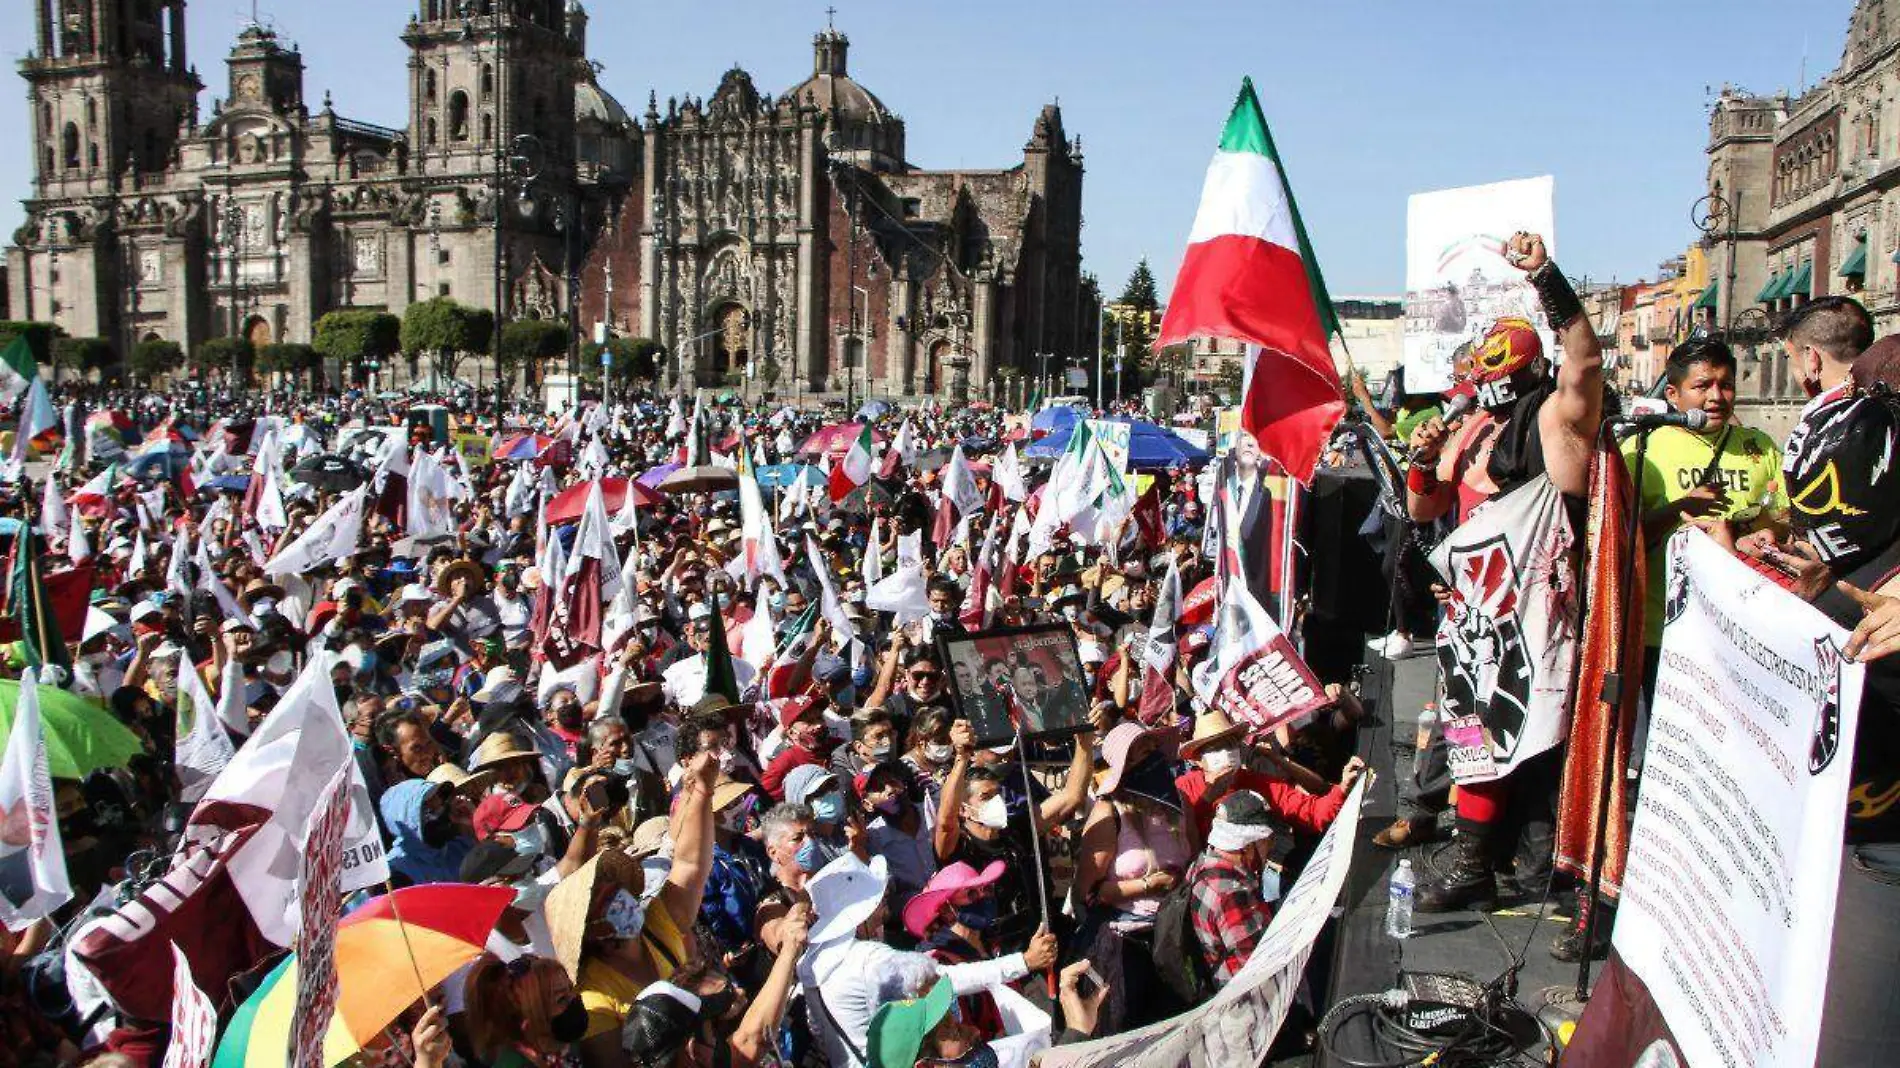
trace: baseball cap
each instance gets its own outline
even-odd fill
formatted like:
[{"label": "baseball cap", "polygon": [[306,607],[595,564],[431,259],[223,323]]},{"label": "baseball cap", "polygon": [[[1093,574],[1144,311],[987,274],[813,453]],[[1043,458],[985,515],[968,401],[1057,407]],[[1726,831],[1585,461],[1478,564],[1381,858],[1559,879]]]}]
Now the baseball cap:
[{"label": "baseball cap", "polygon": [[487,841],[495,834],[520,830],[533,820],[537,807],[524,801],[512,793],[490,794],[476,807],[473,818],[473,829],[478,840]]}]

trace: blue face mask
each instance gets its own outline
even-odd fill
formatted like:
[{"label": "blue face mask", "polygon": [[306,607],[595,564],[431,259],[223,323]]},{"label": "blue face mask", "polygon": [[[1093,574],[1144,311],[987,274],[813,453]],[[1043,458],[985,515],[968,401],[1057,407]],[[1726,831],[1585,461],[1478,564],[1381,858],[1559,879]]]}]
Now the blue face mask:
[{"label": "blue face mask", "polygon": [[773,594],[768,596],[768,602],[771,608],[775,611],[782,611],[785,604],[785,598],[783,594]]},{"label": "blue face mask", "polygon": [[998,905],[995,897],[986,897],[956,909],[956,914],[959,923],[975,931],[984,932],[995,922],[998,911]]},{"label": "blue face mask", "polygon": [[839,850],[813,837],[808,836],[796,855],[796,862],[799,868],[808,873],[815,873],[841,854]]},{"label": "blue face mask", "polygon": [[809,804],[816,819],[820,822],[830,824],[842,823],[845,813],[843,797],[834,792],[809,800]]},{"label": "blue face mask", "polygon": [[540,856],[546,849],[548,843],[545,829],[532,823],[512,833],[513,846],[518,855],[533,857]]}]

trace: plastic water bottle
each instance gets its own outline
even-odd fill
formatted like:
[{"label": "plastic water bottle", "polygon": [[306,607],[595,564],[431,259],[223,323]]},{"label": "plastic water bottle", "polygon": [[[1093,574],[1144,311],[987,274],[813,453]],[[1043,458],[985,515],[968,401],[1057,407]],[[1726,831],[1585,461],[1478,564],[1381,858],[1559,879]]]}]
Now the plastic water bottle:
[{"label": "plastic water bottle", "polygon": [[1389,901],[1385,927],[1388,935],[1401,939],[1409,937],[1412,932],[1412,920],[1415,886],[1415,877],[1409,859],[1401,859],[1389,882]]}]

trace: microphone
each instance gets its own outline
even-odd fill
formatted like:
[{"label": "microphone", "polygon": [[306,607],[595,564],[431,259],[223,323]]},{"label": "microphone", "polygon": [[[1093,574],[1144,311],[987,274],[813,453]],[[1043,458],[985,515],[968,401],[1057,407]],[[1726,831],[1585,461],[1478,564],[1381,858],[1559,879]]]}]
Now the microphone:
[{"label": "microphone", "polygon": [[1708,412],[1699,409],[1686,411],[1668,411],[1656,413],[1640,413],[1615,421],[1621,431],[1647,432],[1661,427],[1670,426],[1699,431],[1709,424]]},{"label": "microphone", "polygon": [[[1454,395],[1440,417],[1441,421],[1448,429],[1465,416],[1477,403],[1475,393],[1468,391],[1463,391]],[[1415,448],[1408,453],[1407,466],[1417,465],[1421,458],[1421,450]]]}]

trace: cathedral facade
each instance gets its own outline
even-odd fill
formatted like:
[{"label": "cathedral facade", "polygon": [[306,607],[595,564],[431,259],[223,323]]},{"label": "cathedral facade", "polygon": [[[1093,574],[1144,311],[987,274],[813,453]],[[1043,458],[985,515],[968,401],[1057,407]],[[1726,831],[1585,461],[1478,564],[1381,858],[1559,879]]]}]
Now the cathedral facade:
[{"label": "cathedral facade", "polygon": [[[186,0],[33,0],[38,38],[20,69],[29,86],[36,180],[7,259],[13,317],[58,322],[70,335],[106,339],[120,354],[153,337],[191,347],[215,337],[308,342],[315,321],[331,309],[404,309],[439,295],[520,318],[577,320],[576,338],[598,329],[655,340],[662,351],[646,374],[662,389],[748,384],[789,396],[993,396],[1012,372],[1033,371],[1038,354],[1077,355],[1094,337],[1079,287],[1082,159],[1053,105],[1033,119],[1021,162],[1004,170],[935,172],[907,163],[903,121],[848,75],[846,37],[829,28],[815,37],[813,76],[776,97],[760,94],[745,71],[729,71],[710,100],[650,100],[637,120],[603,89],[587,56],[587,16],[577,0],[420,0],[401,36],[409,51],[409,109],[400,128],[355,121],[305,102],[302,56],[269,28],[249,26],[226,57],[227,90],[201,115],[201,82],[185,51]],[[457,373],[478,386],[493,382],[485,360],[467,360]],[[380,381],[398,385],[416,369],[398,365]]]}]

